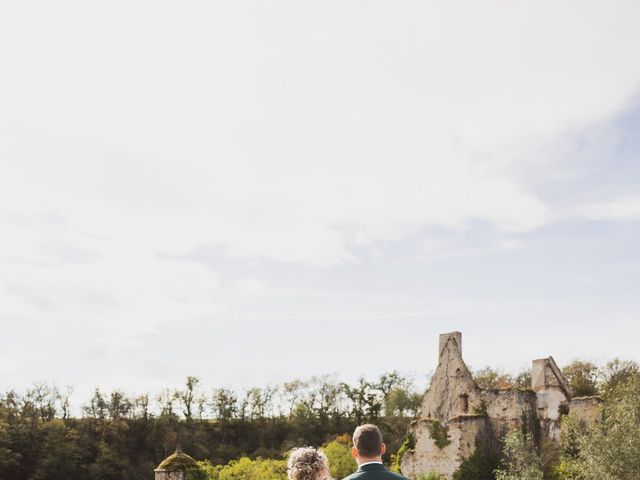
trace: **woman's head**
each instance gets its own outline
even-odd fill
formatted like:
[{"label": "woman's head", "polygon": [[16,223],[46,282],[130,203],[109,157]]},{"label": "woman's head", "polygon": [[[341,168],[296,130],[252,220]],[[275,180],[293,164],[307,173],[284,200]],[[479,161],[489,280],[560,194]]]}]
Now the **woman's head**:
[{"label": "woman's head", "polygon": [[328,460],[324,453],[312,447],[297,448],[291,451],[288,462],[288,476],[289,480],[324,480],[330,478]]}]

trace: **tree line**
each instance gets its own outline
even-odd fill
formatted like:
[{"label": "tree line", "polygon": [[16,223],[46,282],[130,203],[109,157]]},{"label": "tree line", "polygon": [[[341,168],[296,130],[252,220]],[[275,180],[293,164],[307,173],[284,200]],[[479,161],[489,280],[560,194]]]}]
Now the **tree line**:
[{"label": "tree line", "polygon": [[[156,394],[128,395],[117,389],[107,393],[97,388],[75,416],[71,392],[40,383],[22,392],[11,390],[0,394],[0,480],[122,480],[151,478],[153,469],[180,443],[185,451],[200,461],[206,480],[283,478],[284,456],[294,446],[309,445],[324,446],[330,456],[338,479],[353,467],[349,452],[349,434],[360,423],[371,422],[380,425],[389,448],[384,460],[391,466],[399,466],[394,456],[404,442],[409,423],[419,412],[422,391],[417,392],[412,377],[393,371],[372,379],[363,378],[351,383],[340,382],[335,376],[322,376],[237,392],[222,388],[206,389],[196,377],[188,377],[181,388],[163,390]],[[480,456],[465,463],[455,480],[541,480],[591,480],[597,478],[628,480],[640,478],[640,465],[634,452],[640,451],[640,368],[637,363],[614,360],[601,366],[588,361],[577,360],[562,368],[575,396],[600,395],[604,398],[602,422],[592,427],[582,424],[569,414],[562,418],[562,443],[537,442],[516,431],[506,438],[504,455],[493,464]],[[481,388],[530,388],[530,377],[527,371],[514,375],[487,367],[473,372],[476,381]]]},{"label": "tree line", "polygon": [[382,427],[393,452],[403,439],[409,422],[418,412],[422,395],[415,390],[412,377],[393,371],[372,380],[362,378],[352,383],[341,382],[334,376],[318,376],[305,381],[296,380],[279,385],[253,388],[240,392],[223,388],[205,389],[197,377],[188,376],[182,388],[161,390],[157,395],[144,394],[131,396],[118,389],[107,393],[98,388],[82,407],[80,416],[72,415],[72,390],[37,384],[23,392],[11,390],[0,395],[0,479],[23,480],[121,480],[147,478],[160,461],[172,452],[177,443],[196,459],[207,459],[213,466],[227,464],[230,460],[242,458],[281,458],[292,447],[302,445],[321,445],[353,429],[363,422],[376,422]]}]

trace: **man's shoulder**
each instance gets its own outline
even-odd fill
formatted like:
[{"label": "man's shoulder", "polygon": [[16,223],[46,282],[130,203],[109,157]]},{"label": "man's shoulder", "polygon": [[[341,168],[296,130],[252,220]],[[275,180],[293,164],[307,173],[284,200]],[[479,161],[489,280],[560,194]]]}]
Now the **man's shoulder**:
[{"label": "man's shoulder", "polygon": [[408,480],[407,478],[395,472],[386,469],[382,470],[364,471],[356,472],[343,479],[345,480]]},{"label": "man's shoulder", "polygon": [[410,480],[406,477],[401,475],[401,474],[388,470],[385,471],[385,472],[387,476],[383,477],[386,480]]}]

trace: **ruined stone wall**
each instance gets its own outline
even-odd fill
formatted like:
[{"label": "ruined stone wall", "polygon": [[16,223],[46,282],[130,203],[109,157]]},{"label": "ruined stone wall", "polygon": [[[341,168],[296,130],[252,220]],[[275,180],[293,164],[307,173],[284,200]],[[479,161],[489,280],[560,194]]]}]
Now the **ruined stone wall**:
[{"label": "ruined stone wall", "polygon": [[182,471],[176,471],[172,472],[168,471],[155,471],[155,480],[185,480],[185,473]]},{"label": "ruined stone wall", "polygon": [[460,415],[470,414],[481,409],[482,403],[481,393],[474,381],[471,373],[462,358],[459,332],[440,335],[440,349],[438,366],[432,378],[430,386],[423,399],[421,413],[421,419],[438,419],[445,424],[450,418]]},{"label": "ruined stone wall", "polygon": [[591,424],[596,423],[602,420],[602,408],[603,401],[600,397],[594,396],[590,396],[588,397],[577,397],[572,399],[569,406],[569,410],[570,414],[575,416],[587,424]]},{"label": "ruined stone wall", "polygon": [[566,413],[568,409],[569,400],[565,393],[561,388],[555,387],[550,387],[537,393],[537,400],[538,416],[542,433],[544,437],[548,438],[555,441],[559,440],[561,428],[560,423],[562,412]]},{"label": "ruined stone wall", "polygon": [[[503,436],[509,431],[514,430],[533,433],[537,441],[546,438],[557,441],[560,435],[560,417],[569,410],[585,421],[591,423],[598,420],[600,399],[594,397],[571,400],[571,390],[552,356],[534,360],[531,371],[532,381],[531,390],[512,389],[494,390],[481,390],[476,384],[471,373],[462,358],[462,337],[459,331],[440,335],[438,365],[428,389],[423,398],[420,420],[413,423],[410,429],[416,442],[413,450],[405,453],[400,464],[404,475],[415,476],[421,473],[426,474],[434,470],[450,479],[464,460],[472,455],[478,445],[490,451],[499,451]],[[431,433],[435,421],[446,429],[448,444],[438,446]]]},{"label": "ruined stone wall", "polygon": [[505,433],[511,430],[534,432],[537,428],[536,424],[537,420],[536,411],[536,395],[533,391],[513,389],[489,390],[483,391],[483,399],[487,414],[490,419],[494,440],[499,441]]},{"label": "ruined stone wall", "polygon": [[532,375],[532,389],[536,392],[537,398],[537,413],[540,424],[540,429],[543,437],[555,441],[559,440],[561,431],[560,424],[560,419],[562,414],[567,412],[569,401],[571,397],[571,390],[568,384],[564,378],[559,368],[552,357],[533,360],[531,373]]},{"label": "ruined stone wall", "polygon": [[436,420],[419,420],[413,426],[412,430],[416,440],[415,449],[404,454],[401,464],[402,474],[414,478],[421,473],[428,473],[434,470],[450,479],[464,460],[473,454],[478,442],[482,443],[489,442],[490,428],[487,415],[463,415],[450,420],[446,426],[446,434],[449,443],[441,448],[432,437],[431,433],[433,422],[440,422]]}]

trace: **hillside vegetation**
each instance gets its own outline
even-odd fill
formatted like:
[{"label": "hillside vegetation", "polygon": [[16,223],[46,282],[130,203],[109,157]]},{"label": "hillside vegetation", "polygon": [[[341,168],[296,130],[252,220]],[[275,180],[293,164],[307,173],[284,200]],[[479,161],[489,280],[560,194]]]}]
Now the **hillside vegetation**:
[{"label": "hillside vegetation", "polygon": [[[133,396],[116,389],[108,394],[97,388],[91,399],[82,407],[82,416],[71,416],[70,392],[40,384],[24,392],[8,391],[0,395],[0,480],[136,480],[152,477],[153,469],[180,443],[184,451],[200,461],[200,470],[192,474],[194,480],[282,480],[286,478],[286,454],[293,446],[323,446],[331,462],[333,475],[339,479],[348,474],[355,466],[349,452],[349,435],[358,424],[372,421],[381,427],[389,448],[384,460],[392,468],[398,468],[397,452],[401,455],[412,443],[405,437],[409,422],[418,414],[421,396],[415,389],[411,378],[392,371],[372,380],[361,379],[353,384],[344,383],[331,376],[314,377],[308,381],[295,380],[281,385],[249,389],[240,393],[221,388],[207,389],[194,377],[188,377],[183,388]],[[465,469],[458,472],[455,480],[600,480],[637,480],[640,475],[640,369],[636,363],[615,360],[603,366],[576,360],[562,369],[576,396],[600,395],[604,398],[602,422],[590,428],[568,414],[562,418],[562,444],[543,442],[538,446],[531,438],[515,432],[506,437],[504,453],[497,470],[483,466],[486,462],[466,462]],[[528,388],[529,377],[526,372],[513,376],[488,367],[474,373],[477,383],[484,388]]]}]

